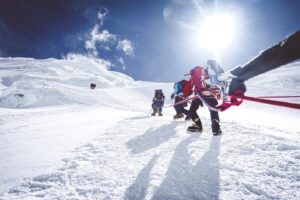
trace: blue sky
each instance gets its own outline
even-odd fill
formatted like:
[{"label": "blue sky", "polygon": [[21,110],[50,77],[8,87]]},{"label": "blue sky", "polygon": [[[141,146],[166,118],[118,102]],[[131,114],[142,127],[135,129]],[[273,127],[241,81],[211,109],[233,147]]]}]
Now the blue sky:
[{"label": "blue sky", "polygon": [[300,29],[300,1],[296,0],[178,0],[61,0],[28,0],[24,1],[14,0],[0,0],[0,56],[46,58],[51,57],[60,58],[70,53],[87,54],[107,60],[114,70],[123,72],[138,80],[168,82],[182,79],[184,74],[191,68],[197,65],[205,65],[207,59],[215,57],[214,53],[209,49],[204,47],[197,39],[202,35],[195,30],[200,26],[204,19],[203,11],[207,16],[216,11],[231,13],[236,19],[236,32],[233,42],[220,51],[218,58],[226,70],[246,62],[253,57],[260,51],[278,42],[290,33]]}]

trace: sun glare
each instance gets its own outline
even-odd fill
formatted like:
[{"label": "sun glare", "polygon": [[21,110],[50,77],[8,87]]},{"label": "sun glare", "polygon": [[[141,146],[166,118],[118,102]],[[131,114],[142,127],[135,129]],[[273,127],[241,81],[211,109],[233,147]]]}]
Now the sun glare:
[{"label": "sun glare", "polygon": [[208,48],[216,53],[218,53],[222,50],[232,42],[235,36],[236,32],[236,25],[234,17],[228,14],[222,13],[215,13],[215,14],[208,16],[205,17],[202,24],[197,37],[200,37],[201,44],[206,48]]}]

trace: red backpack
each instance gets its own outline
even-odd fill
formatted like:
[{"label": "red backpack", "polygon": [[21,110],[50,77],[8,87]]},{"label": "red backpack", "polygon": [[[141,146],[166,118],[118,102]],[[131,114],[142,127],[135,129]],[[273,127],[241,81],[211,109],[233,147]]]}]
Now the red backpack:
[{"label": "red backpack", "polygon": [[193,80],[193,84],[195,85],[195,89],[196,93],[199,89],[207,88],[205,80],[209,78],[207,71],[207,70],[202,67],[198,66],[190,70],[191,79]]},{"label": "red backpack", "polygon": [[183,92],[184,90],[184,89],[186,86],[188,82],[187,80],[181,80],[180,82]]},{"label": "red backpack", "polygon": [[198,66],[190,70],[190,74],[192,79],[194,80],[203,81],[209,78],[208,73],[208,72],[205,68]]}]

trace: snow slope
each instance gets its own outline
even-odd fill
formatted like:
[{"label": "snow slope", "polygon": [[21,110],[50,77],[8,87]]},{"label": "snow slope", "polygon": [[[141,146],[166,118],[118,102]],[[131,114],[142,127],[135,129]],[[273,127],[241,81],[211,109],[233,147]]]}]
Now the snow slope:
[{"label": "snow slope", "polygon": [[[223,136],[213,138],[210,128],[209,115],[206,108],[200,108],[198,112],[203,122],[204,130],[202,134],[189,134],[185,131],[190,122],[172,120],[173,108],[165,109],[163,117],[149,117],[150,106],[154,88],[162,88],[165,92],[168,104],[173,84],[165,84],[137,82],[126,76],[107,70],[104,64],[80,57],[69,60],[38,60],[18,58],[0,60],[0,76],[2,83],[0,97],[0,176],[0,199],[300,199],[300,193],[300,139],[299,111],[295,110],[245,102],[239,107],[231,109],[221,114]],[[248,83],[249,95],[294,94],[299,92],[299,66],[292,69],[280,68],[263,76],[266,77]],[[91,92],[88,87],[90,82],[97,82],[97,89]],[[24,94],[24,98],[16,100],[18,92]],[[270,82],[282,82],[273,87]],[[291,82],[282,83],[283,78]]]},{"label": "snow slope", "polygon": [[[136,82],[130,77],[117,72],[107,70],[107,64],[102,60],[91,59],[81,56],[74,56],[63,60],[51,59],[39,60],[27,58],[0,58],[0,106],[10,108],[29,108],[42,106],[65,105],[76,104],[93,105],[99,103],[107,103],[107,100],[103,101],[100,97],[109,95],[106,91],[113,87],[137,87],[147,83]],[[101,95],[93,93],[89,88],[90,83],[95,83],[98,89],[103,89]],[[113,99],[113,97],[107,97]]]}]

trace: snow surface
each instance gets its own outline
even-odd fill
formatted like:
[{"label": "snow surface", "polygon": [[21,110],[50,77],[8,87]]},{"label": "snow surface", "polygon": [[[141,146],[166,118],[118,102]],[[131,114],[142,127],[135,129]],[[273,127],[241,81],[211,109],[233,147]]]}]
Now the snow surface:
[{"label": "snow surface", "polygon": [[[300,199],[300,127],[299,120],[300,112],[296,110],[246,102],[225,112],[220,114],[223,136],[212,137],[208,108],[200,108],[198,112],[203,122],[204,130],[202,134],[188,134],[185,129],[192,123],[180,120],[172,121],[173,108],[164,109],[164,117],[149,117],[154,88],[162,88],[167,96],[166,104],[171,104],[169,97],[172,91],[172,84],[164,83],[148,83],[134,80],[128,76],[108,70],[105,63],[78,56],[71,59],[59,60],[54,59],[40,60],[21,58],[0,58],[0,199],[220,199]],[[248,82],[248,95],[300,95],[300,65],[293,65],[269,72]],[[92,82],[97,84],[96,90],[90,90],[88,85]],[[287,101],[300,101],[293,98]]]}]

